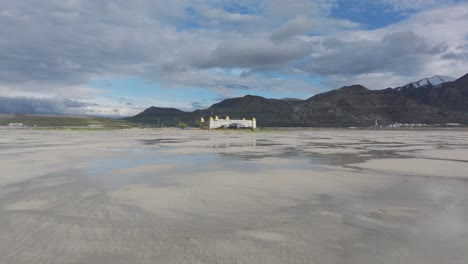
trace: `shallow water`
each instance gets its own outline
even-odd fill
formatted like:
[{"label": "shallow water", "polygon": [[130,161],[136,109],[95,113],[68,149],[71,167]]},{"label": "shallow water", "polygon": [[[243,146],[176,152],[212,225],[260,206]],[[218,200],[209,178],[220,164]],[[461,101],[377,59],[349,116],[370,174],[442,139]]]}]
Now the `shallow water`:
[{"label": "shallow water", "polygon": [[2,136],[0,155],[3,172],[0,181],[0,263],[466,263],[468,239],[468,133],[461,131],[374,131],[319,130],[255,133],[139,130],[131,131],[94,132],[1,130]]}]

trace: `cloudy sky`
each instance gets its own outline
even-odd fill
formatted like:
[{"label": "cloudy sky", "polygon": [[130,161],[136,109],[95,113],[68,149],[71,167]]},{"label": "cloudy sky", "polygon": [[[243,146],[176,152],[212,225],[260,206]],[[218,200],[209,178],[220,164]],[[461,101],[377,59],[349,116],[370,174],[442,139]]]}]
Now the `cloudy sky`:
[{"label": "cloudy sky", "polygon": [[49,113],[124,116],[132,115],[152,105],[161,107],[172,106],[187,110],[206,107],[223,98],[251,94],[274,98],[295,97],[304,99],[318,93],[356,83],[375,89],[398,86],[437,74],[458,78],[468,72],[468,0],[233,0],[113,0],[0,0],[0,113]]}]

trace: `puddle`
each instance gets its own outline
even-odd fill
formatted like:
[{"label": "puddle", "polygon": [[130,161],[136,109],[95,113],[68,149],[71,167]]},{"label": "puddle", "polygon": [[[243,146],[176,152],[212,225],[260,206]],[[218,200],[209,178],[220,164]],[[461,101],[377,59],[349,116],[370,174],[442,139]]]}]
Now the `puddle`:
[{"label": "puddle", "polygon": [[[0,244],[0,263],[62,263],[67,260],[76,263],[174,263],[181,262],[226,263],[365,263],[465,263],[467,258],[466,247],[468,243],[468,179],[448,177],[413,177],[404,171],[413,169],[415,163],[407,158],[419,159],[425,154],[427,164],[446,157],[463,161],[466,154],[466,134],[444,134],[448,151],[437,150],[440,133],[422,134],[413,131],[405,137],[385,132],[354,133],[347,131],[323,131],[276,133],[199,133],[195,131],[119,131],[102,138],[102,134],[78,133],[69,138],[69,134],[54,132],[30,135],[13,135],[9,137],[32,137],[30,149],[24,152],[20,143],[10,150],[15,155],[2,155],[3,171],[9,163],[16,164],[8,173],[19,178],[21,170],[38,172],[36,177],[0,187],[0,233],[5,239]],[[375,170],[363,167],[358,169],[350,166],[372,160],[387,162],[383,159],[406,160],[405,165],[393,166],[403,170],[384,172],[380,163]],[[450,176],[450,167],[441,162],[435,174]],[[31,161],[44,162],[42,168],[35,165]],[[459,162],[458,166],[463,169],[467,162]],[[43,146],[44,142],[52,143],[48,148]]]},{"label": "puddle", "polygon": [[145,140],[145,139],[139,141],[146,145],[156,145],[160,144],[175,143],[182,143],[186,141],[187,140],[180,139],[166,138],[163,138],[159,139],[149,139]]},{"label": "puddle", "polygon": [[[143,147],[114,153],[110,156],[96,158],[89,162],[85,169],[86,179],[96,184],[112,189],[131,184],[141,184],[158,185],[165,184],[165,179],[172,176],[187,175],[198,173],[229,170],[241,173],[251,173],[274,169],[305,169],[313,171],[322,171],[327,170],[318,165],[324,164],[324,160],[331,159],[336,159],[328,164],[342,163],[343,158],[338,156],[312,156],[295,148],[281,147],[266,153],[260,152],[270,146],[285,146],[281,144],[265,140],[258,140],[250,142],[236,142],[206,145],[213,152],[192,154],[177,153],[177,148],[183,151],[184,147],[177,144],[184,141],[164,138],[153,140],[138,140]],[[155,170],[148,170],[138,171],[134,168],[154,165]],[[279,158],[283,159],[279,165],[274,162],[263,162],[270,158]],[[163,144],[170,144],[157,149],[145,147],[151,145]],[[158,165],[164,166],[169,164],[174,165],[169,169],[158,170]],[[240,148],[240,150],[233,153],[227,153],[223,151],[231,148]]]}]

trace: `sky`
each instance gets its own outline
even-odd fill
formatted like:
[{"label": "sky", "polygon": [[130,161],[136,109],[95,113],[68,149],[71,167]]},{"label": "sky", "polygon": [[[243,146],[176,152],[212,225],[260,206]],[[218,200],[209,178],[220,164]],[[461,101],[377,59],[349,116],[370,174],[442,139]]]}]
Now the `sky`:
[{"label": "sky", "polygon": [[458,78],[468,72],[468,0],[235,0],[116,0],[112,1],[92,0],[0,0],[0,113],[73,114],[121,117],[134,115],[150,106],[173,107],[188,111],[205,108],[223,99],[251,94],[272,98],[295,98],[306,99],[315,94],[353,84],[361,84],[370,89],[396,87],[434,75],[443,75]]}]

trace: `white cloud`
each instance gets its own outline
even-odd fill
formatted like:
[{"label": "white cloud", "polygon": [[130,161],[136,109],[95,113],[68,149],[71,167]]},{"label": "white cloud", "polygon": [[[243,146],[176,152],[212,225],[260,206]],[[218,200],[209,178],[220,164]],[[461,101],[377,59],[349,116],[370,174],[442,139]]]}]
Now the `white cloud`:
[{"label": "white cloud", "polygon": [[[332,88],[346,81],[357,81],[373,86],[377,83],[395,85],[437,74],[459,77],[468,69],[468,3],[449,5],[452,1],[443,1],[444,7],[434,8],[441,1],[429,0],[406,1],[390,0],[360,1],[375,6],[383,6],[393,10],[424,10],[409,16],[407,20],[376,30],[363,30],[359,24],[331,16],[333,10],[343,1],[307,0],[288,1],[284,0],[256,1],[252,0],[231,1],[225,0],[176,0],[172,1],[154,0],[116,1],[108,2],[83,0],[49,1],[43,2],[18,0],[2,2],[0,10],[0,77],[0,95],[9,97],[20,96],[39,98],[66,98],[90,102],[94,99],[107,97],[103,91],[90,88],[86,85],[92,80],[122,77],[138,77],[158,82],[169,89],[191,86],[209,89],[224,95],[236,94],[235,87],[247,87],[253,91],[290,91],[315,93],[320,90],[299,78],[295,80],[267,77],[258,73],[275,71],[293,77],[300,74],[320,75],[326,85]],[[100,102],[99,105],[125,107],[115,102]],[[181,107],[190,107],[190,103],[175,102]],[[223,69],[216,73],[212,68]]]},{"label": "white cloud", "polygon": [[306,34],[314,30],[317,26],[311,20],[304,16],[296,16],[291,19],[281,26],[274,31],[271,36],[271,39],[280,41],[285,40],[298,35]]},{"label": "white cloud", "polygon": [[468,51],[468,22],[468,4],[458,4],[460,5],[419,12],[411,16],[406,20],[377,30],[361,30],[344,32],[330,36],[308,38],[308,42],[320,43],[319,47],[310,60],[300,65],[312,73],[319,73],[328,76],[327,84],[344,84],[343,80],[359,81],[363,84],[369,83],[371,87],[382,88],[386,86],[374,86],[376,76],[382,76],[382,83],[386,83],[390,86],[404,85],[408,82],[417,80],[437,74],[459,77],[465,74],[468,68],[468,62],[466,55]]}]

